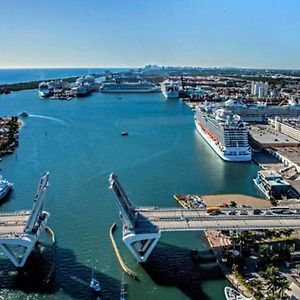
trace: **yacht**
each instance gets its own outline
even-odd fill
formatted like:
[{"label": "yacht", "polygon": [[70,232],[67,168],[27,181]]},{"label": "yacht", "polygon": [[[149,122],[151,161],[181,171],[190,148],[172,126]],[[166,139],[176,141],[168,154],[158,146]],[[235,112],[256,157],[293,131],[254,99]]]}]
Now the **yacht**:
[{"label": "yacht", "polygon": [[179,97],[179,86],[178,82],[171,81],[169,80],[165,80],[161,85],[161,90],[164,97],[168,99],[172,98],[174,99]]},{"label": "yacht", "polygon": [[275,200],[288,199],[299,199],[300,197],[299,193],[285,180],[284,180],[280,174],[273,170],[267,170],[265,171],[258,171],[257,177],[253,181],[256,186],[266,199],[270,200],[275,199]]},{"label": "yacht", "polygon": [[217,109],[214,111],[209,107],[197,107],[194,119],[197,131],[217,154],[225,161],[251,161],[251,149],[248,142],[248,133],[246,127],[238,115],[235,115],[228,111],[222,108]]},{"label": "yacht", "polygon": [[250,298],[246,297],[236,290],[230,287],[226,287],[224,288],[224,292],[226,299],[227,300],[252,300],[252,298]]},{"label": "yacht", "polygon": [[7,195],[13,188],[13,184],[4,179],[3,178],[0,174],[0,200],[4,199]]},{"label": "yacht", "polygon": [[105,93],[141,93],[158,92],[160,91],[160,87],[153,83],[145,81],[131,82],[122,82],[114,81],[112,82],[103,82],[99,89],[100,92]]}]

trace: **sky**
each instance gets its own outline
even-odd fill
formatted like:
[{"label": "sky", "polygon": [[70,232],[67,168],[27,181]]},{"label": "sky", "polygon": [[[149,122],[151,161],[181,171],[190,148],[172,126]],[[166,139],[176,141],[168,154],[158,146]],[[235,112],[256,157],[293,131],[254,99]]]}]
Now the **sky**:
[{"label": "sky", "polygon": [[272,68],[300,69],[300,0],[294,0],[94,0],[0,0],[0,68],[19,67],[139,67],[149,64],[180,66]]}]

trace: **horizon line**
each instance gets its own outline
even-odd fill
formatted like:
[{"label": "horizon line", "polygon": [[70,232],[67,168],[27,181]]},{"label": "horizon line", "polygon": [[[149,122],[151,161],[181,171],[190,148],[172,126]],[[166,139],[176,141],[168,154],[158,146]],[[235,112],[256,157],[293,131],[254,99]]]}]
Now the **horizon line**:
[{"label": "horizon line", "polygon": [[4,67],[0,66],[0,70],[23,69],[123,69],[121,68],[128,69],[139,69],[144,68],[148,65],[150,65],[156,66],[160,68],[166,67],[167,68],[191,68],[214,69],[239,69],[262,70],[273,70],[296,71],[300,71],[300,68],[296,68],[294,69],[290,68],[260,67],[248,67],[226,66],[209,66],[211,67],[203,66],[198,66],[168,65],[147,64],[147,65],[141,66],[86,66],[12,66]]}]

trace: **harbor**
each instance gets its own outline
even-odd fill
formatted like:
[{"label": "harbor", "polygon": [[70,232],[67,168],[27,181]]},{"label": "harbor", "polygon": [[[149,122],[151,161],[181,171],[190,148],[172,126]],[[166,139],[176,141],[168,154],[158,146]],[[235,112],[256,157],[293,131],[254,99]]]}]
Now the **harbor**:
[{"label": "harbor", "polygon": [[[113,251],[109,234],[109,228],[114,221],[121,227],[113,198],[108,188],[107,177],[112,170],[116,170],[120,176],[126,180],[126,184],[137,197],[136,205],[174,206],[174,201],[170,192],[183,190],[187,193],[214,193],[220,185],[223,192],[243,193],[257,195],[255,187],[246,183],[232,188],[232,179],[242,174],[250,179],[256,175],[257,166],[253,164],[228,166],[220,160],[208,163],[208,159],[213,154],[210,148],[194,133],[193,113],[179,102],[166,102],[161,93],[145,94],[122,94],[122,101],[118,101],[118,96],[112,94],[94,93],[85,101],[75,100],[70,102],[50,101],[41,101],[37,96],[37,90],[6,94],[2,111],[7,116],[27,110],[29,117],[23,119],[23,126],[19,134],[19,146],[13,154],[2,159],[1,165],[3,177],[14,183],[14,191],[1,207],[1,213],[30,208],[38,179],[44,170],[49,170],[51,174],[50,186],[45,199],[45,208],[51,215],[48,225],[52,228],[56,236],[55,281],[48,286],[46,293],[39,293],[40,287],[33,279],[35,274],[29,273],[26,278],[27,290],[21,283],[13,281],[16,275],[14,267],[3,255],[0,260],[1,272],[1,296],[22,299],[29,288],[35,294],[37,299],[56,297],[63,299],[85,299],[92,296],[89,286],[92,266],[96,267],[95,276],[102,286],[103,299],[116,299],[119,295],[122,271]],[[196,248],[204,252],[209,249],[201,232],[177,233],[168,233],[163,236],[144,267],[136,263],[124,246],[120,237],[121,230],[116,230],[115,239],[120,252],[127,266],[139,275],[141,282],[125,277],[129,287],[129,299],[144,297],[157,299],[161,298],[188,299],[192,297],[215,297],[221,299],[227,282],[214,265],[208,267],[205,263],[195,268],[190,257],[190,250]],[[167,175],[176,170],[173,160],[181,161],[183,156],[185,161],[184,165],[189,169],[189,179],[182,173],[178,173],[174,176]],[[163,179],[154,186],[144,184],[161,176]],[[126,130],[130,135],[125,139],[119,134]],[[65,155],[77,148],[75,156]],[[155,116],[149,116],[149,111],[157,111]],[[230,177],[224,179],[225,173],[231,173]],[[207,285],[215,287],[207,292]],[[63,156],[66,163],[60,164]],[[35,262],[42,266],[45,262]],[[52,254],[49,250],[49,262]],[[215,282],[216,275],[220,281]],[[78,146],[79,140],[84,142]],[[79,188],[75,189],[74,182]],[[165,279],[161,282],[162,274]]]}]

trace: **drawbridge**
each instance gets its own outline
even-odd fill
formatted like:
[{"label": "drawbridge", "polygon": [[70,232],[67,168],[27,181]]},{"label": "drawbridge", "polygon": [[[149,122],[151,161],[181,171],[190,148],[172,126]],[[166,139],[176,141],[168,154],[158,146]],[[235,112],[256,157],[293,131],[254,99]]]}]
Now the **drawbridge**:
[{"label": "drawbridge", "polygon": [[43,231],[49,218],[50,214],[43,210],[44,198],[48,183],[49,174],[48,172],[42,176],[39,183],[32,209],[30,210],[19,211],[10,213],[0,213],[0,250],[8,257],[15,267],[23,267],[25,264],[30,254],[34,248],[38,240],[40,235]]},{"label": "drawbridge", "polygon": [[229,209],[223,209],[220,215],[208,215],[205,209],[161,208],[155,207],[140,207],[133,205],[121,185],[116,175],[111,174],[109,178],[110,187],[116,200],[123,226],[123,241],[129,250],[138,262],[145,262],[151,253],[161,236],[161,232],[167,231],[190,231],[213,230],[230,230],[234,231],[268,229],[276,229],[289,228],[293,229],[300,228],[300,214],[278,215],[280,214],[269,214],[269,209],[261,209],[261,215],[255,215],[253,208],[242,209],[247,211],[247,214],[228,215]]}]

